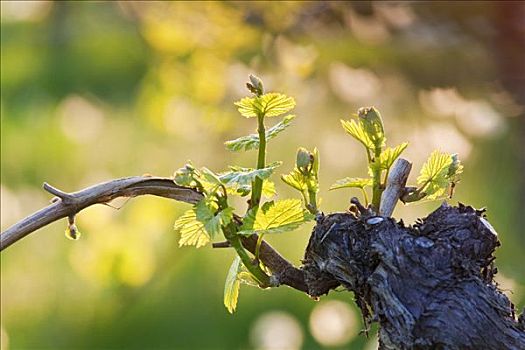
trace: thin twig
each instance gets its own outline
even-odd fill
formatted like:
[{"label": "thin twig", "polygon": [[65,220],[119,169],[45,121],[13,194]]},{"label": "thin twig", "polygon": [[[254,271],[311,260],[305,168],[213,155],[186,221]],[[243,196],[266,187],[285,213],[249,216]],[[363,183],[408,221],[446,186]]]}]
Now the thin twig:
[{"label": "thin twig", "polygon": [[[192,204],[196,203],[203,198],[201,193],[194,189],[180,186],[174,183],[172,179],[168,178],[145,176],[138,176],[113,180],[95,185],[77,192],[69,193],[64,192],[46,183],[44,185],[45,190],[59,198],[46,207],[23,219],[6,230],[0,236],[0,250],[3,250],[33,232],[59,219],[73,217],[82,210],[92,205],[99,204],[106,204],[118,197],[134,197],[144,195],[152,195],[171,199]],[[307,293],[308,289],[305,282],[303,271],[295,267],[264,241],[261,242],[259,258],[261,262],[270,269],[279,283]],[[254,255],[257,244],[258,236],[253,235],[248,237],[243,236],[241,240],[244,247]]]},{"label": "thin twig", "polygon": [[52,186],[46,182],[44,182],[43,187],[43,189],[50,193],[54,195],[63,201],[70,201],[72,200],[72,196],[71,195],[60,190]]},{"label": "thin twig", "polygon": [[232,246],[230,242],[228,241],[224,241],[220,242],[216,242],[212,243],[212,248],[231,248]]}]

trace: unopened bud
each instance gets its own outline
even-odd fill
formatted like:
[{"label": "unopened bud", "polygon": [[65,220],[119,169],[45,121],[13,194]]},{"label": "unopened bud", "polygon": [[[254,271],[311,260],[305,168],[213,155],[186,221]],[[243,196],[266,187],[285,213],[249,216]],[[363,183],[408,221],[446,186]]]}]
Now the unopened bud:
[{"label": "unopened bud", "polygon": [[377,147],[380,147],[384,146],[385,141],[383,123],[381,116],[378,110],[374,107],[363,107],[358,110],[358,116],[362,122],[364,126],[365,130],[367,134]]},{"label": "unopened bud", "polygon": [[298,149],[296,161],[296,166],[301,170],[307,172],[310,166],[313,162],[313,155],[306,149],[302,147]]},{"label": "unopened bud", "polygon": [[249,78],[251,83],[247,83],[247,86],[250,91],[254,94],[258,96],[261,96],[264,92],[263,84],[261,79],[254,75],[250,74]]}]

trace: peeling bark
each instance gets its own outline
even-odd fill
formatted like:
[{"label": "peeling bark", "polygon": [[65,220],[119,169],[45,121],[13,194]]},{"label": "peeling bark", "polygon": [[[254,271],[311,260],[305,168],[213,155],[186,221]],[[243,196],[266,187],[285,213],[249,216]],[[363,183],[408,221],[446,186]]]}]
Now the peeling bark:
[{"label": "peeling bark", "polygon": [[452,207],[444,204],[426,218],[409,227],[391,218],[365,215],[357,218],[353,213],[339,213],[319,217],[307,248],[303,268],[310,295],[317,297],[340,285],[354,293],[356,302],[363,314],[366,326],[373,322],[379,322],[380,349],[525,349],[525,325],[522,314],[518,322],[513,305],[505,295],[498,289],[493,277],[496,272],[493,253],[499,242],[495,231],[484,217],[483,212],[466,206]]}]

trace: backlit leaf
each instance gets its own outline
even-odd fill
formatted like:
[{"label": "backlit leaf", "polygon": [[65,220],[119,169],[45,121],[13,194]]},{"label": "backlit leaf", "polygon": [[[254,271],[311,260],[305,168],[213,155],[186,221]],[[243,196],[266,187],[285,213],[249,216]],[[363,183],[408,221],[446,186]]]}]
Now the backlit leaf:
[{"label": "backlit leaf", "polygon": [[230,313],[234,313],[238,300],[240,285],[241,282],[238,276],[241,265],[242,267],[240,256],[236,256],[230,267],[226,278],[224,292],[224,304],[227,309]]},{"label": "backlit leaf", "polygon": [[[251,191],[252,185],[250,182],[250,184],[242,185],[229,184],[226,187],[228,194],[237,195],[243,197],[249,195]],[[272,181],[268,180],[263,180],[262,195],[267,198],[273,197],[276,193],[275,185]]]},{"label": "backlit leaf", "polygon": [[273,197],[276,193],[275,185],[272,181],[268,180],[265,180],[263,183],[262,191],[262,195],[267,198],[269,198]]},{"label": "backlit leaf", "polygon": [[263,180],[268,179],[272,174],[274,170],[282,164],[282,162],[274,162],[261,169],[246,168],[235,166],[231,166],[230,169],[231,171],[224,173],[219,176],[221,182],[225,185],[229,187],[242,186],[250,185],[255,179],[257,177]]},{"label": "backlit leaf", "polygon": [[175,222],[174,229],[182,234],[179,241],[179,246],[190,245],[194,245],[198,248],[207,244],[215,236],[222,233],[222,226],[227,225],[231,220],[233,216],[233,208],[227,208],[217,213],[217,208],[216,204],[205,199],[199,202],[191,209],[187,211]]},{"label": "backlit leaf", "polygon": [[371,178],[354,178],[346,177],[348,178],[341,179],[335,182],[329,189],[330,190],[338,189],[343,188],[359,188],[363,189],[368,186],[372,186],[372,182],[373,182]]},{"label": "backlit leaf", "polygon": [[286,175],[281,175],[281,177],[282,181],[286,183],[288,185],[302,192],[302,191],[306,191],[308,189],[307,184],[308,179],[306,175],[305,175],[296,167],[293,171]]},{"label": "backlit leaf", "polygon": [[295,107],[295,103],[294,99],[285,95],[278,93],[268,93],[261,96],[250,97],[246,97],[235,103],[235,105],[239,107],[238,110],[242,115],[248,118],[263,115],[266,117],[271,117],[283,114],[289,111]]},{"label": "backlit leaf", "polygon": [[209,169],[205,167],[201,168],[202,177],[208,182],[213,185],[220,185],[221,183],[219,176]]},{"label": "backlit leaf", "polygon": [[361,122],[357,122],[354,120],[347,121],[345,120],[341,120],[341,123],[345,131],[366,147],[367,149],[372,150],[374,149],[374,144],[370,138],[367,134]]},{"label": "backlit leaf", "polygon": [[394,162],[401,154],[406,148],[408,144],[409,143],[405,142],[393,148],[388,147],[381,153],[380,158],[380,165],[381,169],[388,169],[392,166]]},{"label": "backlit leaf", "polygon": [[[231,151],[250,150],[259,148],[259,143],[260,143],[258,134],[251,134],[246,136],[240,137],[234,140],[226,141],[225,144],[226,148]],[[292,121],[295,117],[295,115],[289,115],[282,118],[284,119],[266,131],[266,139],[267,141],[276,137],[279,133],[283,131],[290,125]]]},{"label": "backlit leaf", "polygon": [[449,182],[449,178],[448,174],[449,168],[452,165],[453,161],[452,155],[444,153],[435,150],[430,156],[423,166],[417,181],[418,185],[422,186],[422,192],[426,194],[426,198],[430,200],[436,199],[444,195],[447,189]]},{"label": "backlit leaf", "polygon": [[293,230],[297,228],[305,222],[311,220],[314,216],[303,209],[301,200],[297,199],[288,199],[280,201],[266,203],[260,208],[255,208],[251,210],[244,220],[243,225],[238,233],[245,235],[250,235],[254,233],[279,233]]}]

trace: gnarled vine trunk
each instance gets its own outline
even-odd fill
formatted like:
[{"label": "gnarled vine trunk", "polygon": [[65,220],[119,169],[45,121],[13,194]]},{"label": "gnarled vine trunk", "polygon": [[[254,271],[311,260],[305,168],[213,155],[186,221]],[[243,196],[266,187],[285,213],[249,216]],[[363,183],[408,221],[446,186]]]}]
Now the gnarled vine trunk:
[{"label": "gnarled vine trunk", "polygon": [[340,285],[355,294],[355,299],[362,312],[367,325],[371,322],[379,322],[379,349],[525,349],[525,321],[521,315],[519,322],[515,315],[514,307],[507,297],[499,291],[493,279],[495,272],[493,252],[499,244],[496,232],[483,217],[483,212],[465,206],[453,207],[443,204],[440,208],[410,228],[390,218],[364,215],[358,217],[351,213],[338,213],[319,217],[305,254],[303,269],[310,295],[319,296]]},{"label": "gnarled vine trunk", "polygon": [[[426,218],[409,227],[389,217],[396,201],[389,201],[392,207],[379,210],[386,216],[375,216],[371,209],[364,208],[353,199],[356,208],[360,211],[360,216],[351,212],[317,216],[317,222],[306,250],[303,266],[299,269],[295,267],[263,240],[260,249],[259,259],[271,270],[275,285],[286,285],[317,298],[340,285],[353,292],[367,327],[372,322],[379,322],[379,349],[525,349],[525,312],[516,318],[514,307],[507,297],[499,291],[493,279],[495,272],[493,252],[499,244],[496,232],[484,218],[482,211],[461,205],[453,207],[444,204]],[[145,177],[120,178],[68,194],[45,183],[44,189],[56,196],[50,205],[21,220],[0,235],[0,251],[51,222],[67,217],[69,224],[82,209],[98,203],[106,203],[117,197],[131,197],[150,194],[194,204],[202,198],[202,194],[194,189],[178,186],[170,178]],[[253,254],[256,250],[258,235],[242,238],[242,245]],[[404,185],[404,181],[390,181],[384,193],[399,196],[396,188]],[[399,179],[406,179],[410,168],[399,162]],[[231,247],[223,242],[213,245],[217,247]]]}]

